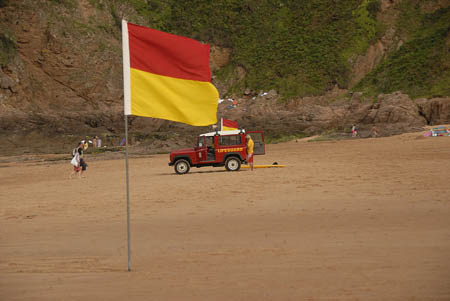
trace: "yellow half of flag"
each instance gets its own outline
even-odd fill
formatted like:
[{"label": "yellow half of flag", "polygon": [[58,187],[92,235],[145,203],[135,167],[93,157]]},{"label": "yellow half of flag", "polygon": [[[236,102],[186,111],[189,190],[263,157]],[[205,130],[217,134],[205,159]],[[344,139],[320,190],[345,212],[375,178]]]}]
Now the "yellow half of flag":
[{"label": "yellow half of flag", "polygon": [[[130,69],[131,89],[131,114],[133,115],[158,118],[181,122],[196,126],[205,126],[216,122],[217,100],[219,96],[216,88],[209,82],[181,79],[154,74],[132,68]],[[164,101],[156,101],[154,100],[164,99]]]},{"label": "yellow half of flag", "polygon": [[239,128],[235,128],[224,126],[222,126],[222,131],[233,131],[238,129]]}]

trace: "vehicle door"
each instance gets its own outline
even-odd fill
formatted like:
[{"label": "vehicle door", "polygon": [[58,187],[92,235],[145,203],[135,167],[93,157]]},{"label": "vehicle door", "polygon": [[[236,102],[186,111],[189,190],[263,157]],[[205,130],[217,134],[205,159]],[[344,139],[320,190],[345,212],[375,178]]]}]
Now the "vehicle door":
[{"label": "vehicle door", "polygon": [[214,141],[214,136],[205,136],[206,155],[205,160],[206,161],[215,161],[216,159],[216,149]]},{"label": "vehicle door", "polygon": [[257,155],[264,155],[265,153],[265,149],[264,132],[262,131],[246,131],[246,134],[250,134],[254,143],[254,154]]},{"label": "vehicle door", "polygon": [[199,136],[197,142],[197,144],[195,148],[196,154],[196,160],[201,161],[206,161],[207,155],[207,149],[204,136]]}]

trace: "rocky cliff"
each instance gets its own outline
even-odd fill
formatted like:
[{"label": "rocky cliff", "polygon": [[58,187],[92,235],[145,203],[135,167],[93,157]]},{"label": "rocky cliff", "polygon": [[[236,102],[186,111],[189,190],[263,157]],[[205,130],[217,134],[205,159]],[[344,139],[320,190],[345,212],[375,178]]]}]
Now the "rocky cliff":
[{"label": "rocky cliff", "polygon": [[[0,136],[4,143],[0,144],[0,154],[7,154],[33,152],[66,152],[80,137],[100,135],[108,145],[117,145],[124,133],[120,24],[121,17],[142,24],[150,23],[131,1],[71,0],[0,0]],[[211,65],[215,75],[213,81],[220,91],[222,98],[233,97],[238,99],[239,106],[233,109],[226,100],[219,107],[218,116],[236,120],[242,127],[265,130],[270,137],[279,137],[285,135],[309,135],[327,132],[346,133],[354,122],[358,124],[364,137],[372,125],[376,124],[383,136],[416,129],[428,124],[450,123],[450,98],[446,95],[413,99],[405,93],[399,92],[375,95],[351,90],[355,85],[385,59],[391,51],[399,48],[404,42],[395,32],[396,13],[392,6],[398,1],[382,1],[378,16],[388,28],[363,53],[349,58],[351,70],[347,87],[335,82],[320,95],[287,98],[281,92],[271,91],[263,95],[264,90],[243,85],[250,70],[243,65],[233,65],[235,58],[232,45],[212,45]],[[129,121],[131,140],[142,147],[138,151],[150,152],[166,150],[174,146],[188,144],[190,137],[211,128],[195,128],[167,121],[133,117]],[[450,1],[433,1],[433,5],[423,7],[433,11],[448,7]],[[223,77],[223,70],[228,70],[229,77]],[[164,1],[154,1],[160,5]],[[447,48],[450,39],[447,35]]]}]

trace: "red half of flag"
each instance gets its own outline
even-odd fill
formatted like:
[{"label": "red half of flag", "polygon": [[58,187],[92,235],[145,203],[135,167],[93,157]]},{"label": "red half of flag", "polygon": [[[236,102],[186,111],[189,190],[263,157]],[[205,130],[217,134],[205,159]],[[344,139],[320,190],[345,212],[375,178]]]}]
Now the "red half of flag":
[{"label": "red half of flag", "polygon": [[222,118],[221,121],[221,129],[222,131],[231,130],[236,130],[238,129],[238,125],[237,122],[230,120]]}]

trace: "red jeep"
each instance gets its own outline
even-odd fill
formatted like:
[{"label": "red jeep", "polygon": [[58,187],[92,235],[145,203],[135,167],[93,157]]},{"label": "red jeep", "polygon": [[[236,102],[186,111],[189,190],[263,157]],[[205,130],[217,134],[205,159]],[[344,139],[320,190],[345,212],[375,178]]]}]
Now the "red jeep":
[{"label": "red jeep", "polygon": [[241,163],[247,163],[247,152],[245,135],[250,133],[254,144],[254,155],[265,155],[264,133],[261,131],[253,131],[245,132],[245,130],[236,130],[232,131],[219,131],[203,134],[198,137],[195,148],[176,150],[171,152],[169,166],[174,166],[176,174],[184,174],[188,173],[191,167],[213,166],[214,167],[225,166],[228,171],[237,171],[241,168]]}]

